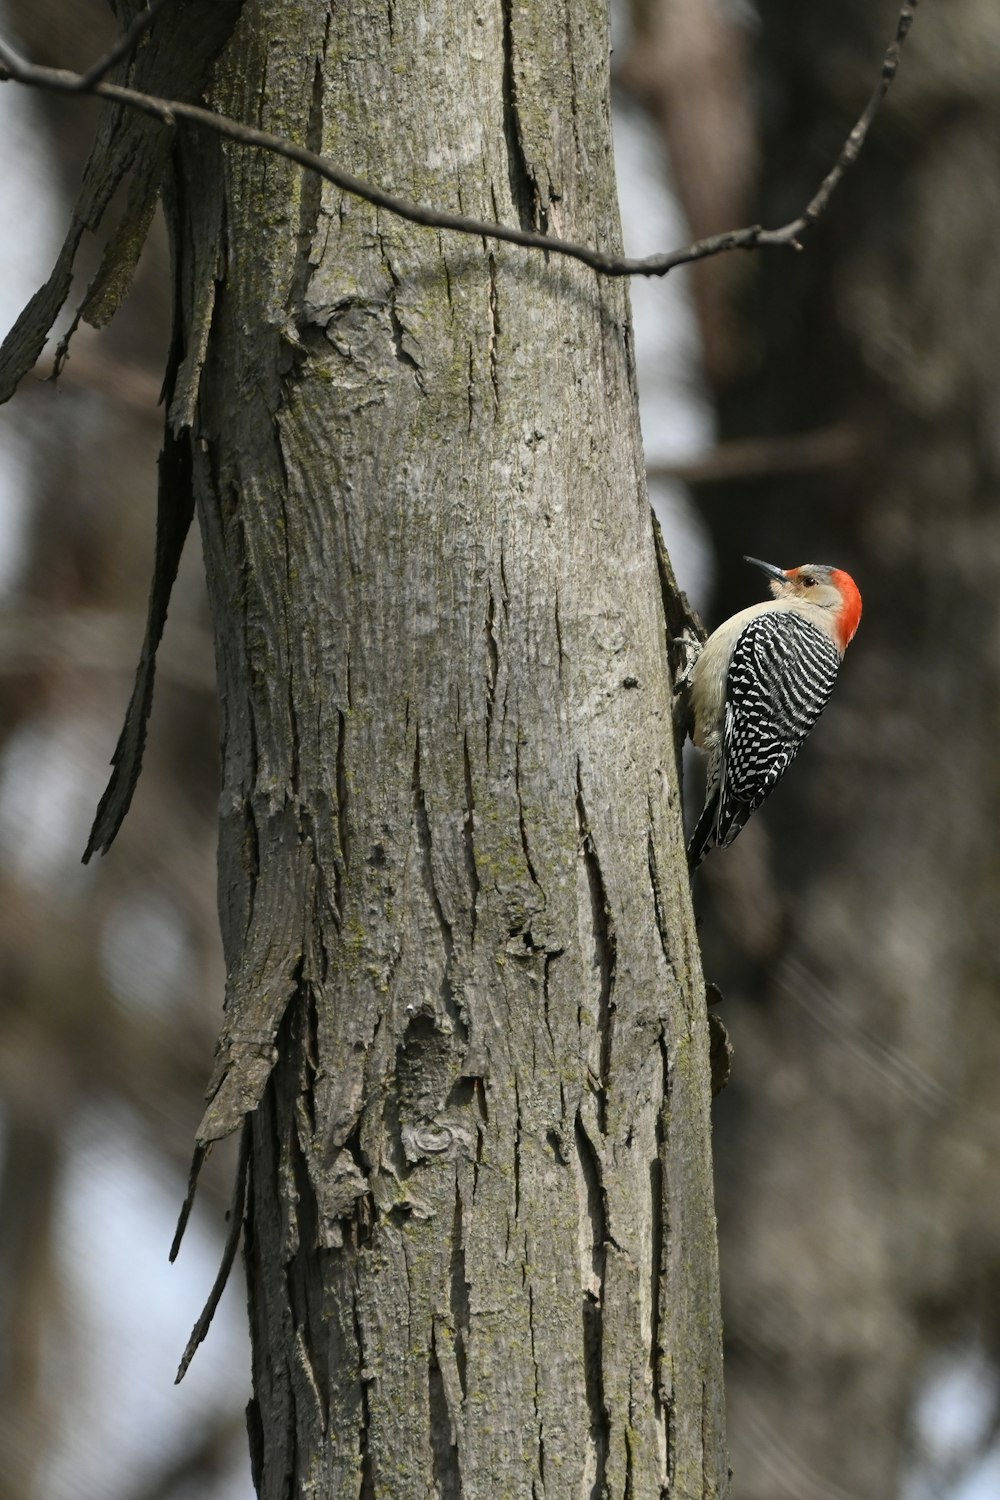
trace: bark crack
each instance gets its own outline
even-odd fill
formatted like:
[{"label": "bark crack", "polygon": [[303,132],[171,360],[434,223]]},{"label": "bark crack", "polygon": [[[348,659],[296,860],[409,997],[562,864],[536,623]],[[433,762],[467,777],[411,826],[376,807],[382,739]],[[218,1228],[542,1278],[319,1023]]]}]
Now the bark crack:
[{"label": "bark crack", "polygon": [[654,821],[652,799],[647,797],[649,823],[647,837],[647,855],[649,875],[654,907],[656,925],[662,951],[669,968],[673,971],[673,964],[670,952],[668,936],[669,928],[664,908],[653,829]]},{"label": "bark crack", "polygon": [[397,296],[401,281],[393,265],[382,234],[379,229],[378,238],[383,260],[389,275],[390,281],[388,300],[388,309],[393,346],[396,358],[400,363],[413,372],[415,381],[421,393],[425,393],[425,385],[422,364],[405,341],[415,342],[403,323],[399,313]]},{"label": "bark crack", "polygon": [[470,340],[468,351],[467,399],[468,409],[468,422],[467,431],[471,434],[474,422],[475,399],[474,356],[474,347]]},{"label": "bark crack", "polygon": [[[293,599],[295,591],[293,581],[295,571],[292,559],[292,546],[286,497],[289,489],[289,475],[285,458],[280,421],[276,415],[273,421],[274,449],[281,474],[282,482],[278,492],[281,515],[280,535],[284,556],[286,581],[285,600]],[[290,756],[289,761],[289,794],[294,799],[298,799],[300,763],[300,738],[296,710],[295,674],[287,643],[287,634],[282,632],[281,646],[285,656],[285,672],[287,700]]]},{"label": "bark crack", "polygon": [[502,83],[503,125],[507,150],[509,186],[513,204],[521,230],[546,228],[535,213],[538,203],[537,182],[526,157],[520,114],[518,109],[513,26],[513,0],[501,0],[503,65]]},{"label": "bark crack", "polygon": [[479,1109],[480,1119],[477,1123],[477,1129],[475,1151],[473,1163],[472,1203],[474,1207],[480,1171],[483,1161],[485,1136],[488,1123],[488,1106],[486,1100],[485,1084],[483,1078],[476,1078],[474,1082],[475,1086],[475,1096]]},{"label": "bark crack", "polygon": [[541,887],[531,855],[527,832],[521,782],[521,764],[520,755],[521,743],[519,735],[515,743],[515,789],[518,806],[518,816],[520,840],[529,876],[533,884],[541,891]]},{"label": "bark crack", "polygon": [[563,677],[563,664],[566,654],[563,647],[558,590],[557,586],[554,590],[554,617],[557,646],[557,670],[561,684]]},{"label": "bark crack", "polygon": [[490,375],[495,411],[499,409],[500,403],[498,359],[498,345],[500,333],[500,324],[498,306],[497,270],[495,257],[492,252],[488,256],[489,278],[489,322],[488,351]]},{"label": "bark crack", "polygon": [[545,1447],[544,1424],[541,1402],[541,1391],[540,1370],[536,1351],[534,1301],[533,1287],[529,1279],[528,1286],[528,1308],[530,1347],[533,1367],[533,1401],[537,1432],[538,1491],[533,1484],[533,1495],[539,1500],[544,1497],[545,1485]]},{"label": "bark crack", "polygon": [[603,1500],[606,1492],[606,1471],[610,1440],[610,1415],[605,1398],[603,1371],[604,1344],[603,1295],[606,1255],[606,1211],[599,1158],[578,1110],[575,1123],[575,1140],[579,1175],[582,1251],[586,1256],[586,1240],[589,1235],[589,1267],[583,1263],[582,1324],[585,1388],[589,1419],[589,1433],[593,1479],[589,1500]]},{"label": "bark crack", "polygon": [[391,329],[396,357],[400,363],[413,370],[418,387],[423,391],[424,387],[422,368],[419,361],[404,345],[404,339],[408,336],[398,313],[394,289],[390,294],[389,307]]},{"label": "bark crack", "polygon": [[560,953],[546,952],[543,965],[543,1018],[550,1045],[552,1057],[556,1058],[556,1051],[555,1040],[551,1025],[550,1008],[550,992],[551,966],[560,955]]},{"label": "bark crack", "polygon": [[515,1221],[520,1217],[520,1182],[522,1131],[522,1115],[519,1089],[516,1072],[513,1078],[516,1115],[513,1165],[514,1213]]},{"label": "bark crack", "polygon": [[[634,1465],[633,1436],[635,1429],[635,1404],[633,1378],[630,1370],[629,1379],[629,1418],[624,1430],[625,1456],[625,1467],[624,1500],[634,1500]],[[708,1496],[708,1491],[703,1489],[703,1495]]]},{"label": "bark crack", "polygon": [[465,1258],[463,1208],[460,1185],[456,1177],[455,1206],[451,1250],[450,1309],[454,1331],[456,1364],[463,1401],[467,1396],[467,1356],[466,1341],[471,1328],[471,1308]]},{"label": "bark crack", "polygon": [[371,1413],[367,1387],[374,1376],[366,1361],[363,1331],[357,1293],[352,1298],[354,1329],[357,1346],[357,1366],[359,1373],[360,1395],[359,1459],[360,1479],[359,1500],[375,1500],[375,1484],[370,1441],[371,1425]]},{"label": "bark crack", "polygon": [[510,592],[506,569],[505,555],[502,540],[499,551],[499,568],[502,592],[501,597],[501,604],[505,619],[509,618],[509,608]]},{"label": "bark crack", "polygon": [[336,751],[336,819],[339,847],[339,857],[334,861],[335,905],[339,916],[343,921],[344,909],[344,887],[349,870],[347,804],[346,747],[346,717],[344,711],[338,710],[338,735]]},{"label": "bark crack", "polygon": [[616,1004],[614,992],[616,978],[617,940],[597,850],[590,830],[583,796],[581,767],[578,760],[576,809],[585,871],[590,894],[595,966],[598,971],[599,984],[597,1021],[599,1035],[598,1122],[602,1134],[607,1134],[607,1084],[609,1076]]},{"label": "bark crack", "polygon": [[444,956],[444,968],[441,981],[441,994],[446,1011],[456,1023],[460,1033],[464,1035],[467,1029],[455,1000],[452,979],[455,955],[453,929],[444,912],[433,870],[433,846],[425,794],[421,779],[421,746],[419,724],[415,732],[415,745],[413,779],[416,830],[421,853],[421,863],[427,892],[440,932]]},{"label": "bark crack", "polygon": [[433,1475],[436,1488],[436,1500],[461,1500],[462,1494],[461,1472],[457,1439],[447,1398],[445,1383],[437,1349],[437,1324],[432,1324],[428,1369],[428,1394],[430,1435]]},{"label": "bark crack", "polygon": [[663,1241],[664,1200],[662,1156],[665,1148],[662,1108],[657,1113],[655,1136],[657,1155],[650,1161],[651,1232],[650,1267],[650,1344],[649,1359],[655,1418],[662,1423],[664,1419],[663,1396],[661,1380],[661,1356],[660,1341],[661,1319],[661,1300],[663,1293],[664,1248]]},{"label": "bark crack", "polygon": [[463,829],[466,871],[469,883],[471,900],[470,933],[470,947],[474,947],[475,943],[478,917],[478,901],[480,889],[480,881],[476,862],[474,842],[475,828],[475,809],[472,776],[472,769],[467,730],[463,736],[464,783],[465,797],[465,816],[463,820]]},{"label": "bark crack", "polygon": [[489,763],[493,719],[495,707],[497,681],[499,670],[499,651],[496,636],[496,602],[492,588],[490,586],[484,627],[487,641],[488,660],[486,684],[487,705],[486,724],[486,759]]}]

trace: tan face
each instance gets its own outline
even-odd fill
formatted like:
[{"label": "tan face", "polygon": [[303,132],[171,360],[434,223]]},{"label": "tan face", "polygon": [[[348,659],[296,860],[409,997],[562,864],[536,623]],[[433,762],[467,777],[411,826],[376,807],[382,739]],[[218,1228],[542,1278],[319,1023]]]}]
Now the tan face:
[{"label": "tan face", "polygon": [[839,610],[843,604],[842,594],[832,579],[833,569],[827,565],[807,564],[785,571],[783,579],[772,578],[770,585],[771,591],[775,598],[788,597],[799,597],[818,607]]},{"label": "tan face", "polygon": [[855,634],[862,615],[862,597],[853,578],[843,570],[822,564],[807,564],[788,569],[748,556],[745,560],[763,571],[768,576],[770,589],[775,599],[799,600],[831,613],[828,627],[843,654]]}]

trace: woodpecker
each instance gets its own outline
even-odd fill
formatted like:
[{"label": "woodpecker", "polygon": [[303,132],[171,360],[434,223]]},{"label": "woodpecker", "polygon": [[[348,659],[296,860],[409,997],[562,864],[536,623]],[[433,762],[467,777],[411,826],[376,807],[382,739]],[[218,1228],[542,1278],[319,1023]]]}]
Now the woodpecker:
[{"label": "woodpecker", "polygon": [[688,848],[689,869],[694,870],[710,847],[728,847],[782,777],[828,701],[846,650],[858,627],[862,610],[861,594],[848,572],[826,565],[808,564],[787,570],[751,557],[745,559],[768,574],[773,599],[747,607],[723,623],[707,640],[689,675],[694,744],[709,753],[705,804]]}]

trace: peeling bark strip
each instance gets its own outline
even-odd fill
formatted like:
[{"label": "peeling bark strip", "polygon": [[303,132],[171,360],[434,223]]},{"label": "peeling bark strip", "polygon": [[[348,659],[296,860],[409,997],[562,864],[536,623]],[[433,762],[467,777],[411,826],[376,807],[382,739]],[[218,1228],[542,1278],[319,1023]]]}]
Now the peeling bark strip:
[{"label": "peeling bark strip", "polygon": [[[625,290],[575,266],[531,262],[510,248],[436,242],[278,161],[223,147],[183,151],[172,229],[180,264],[183,395],[173,419],[188,436],[215,621],[223,718],[220,897],[229,978],[224,1027],[201,1138],[205,1144],[251,1116],[246,1248],[254,1353],[255,1473],[260,1494],[412,1500],[440,1497],[717,1497],[726,1491],[719,1314],[708,1134],[708,1034],[683,862],[660,588],[641,471]],[[614,250],[618,234],[609,132],[606,16],[599,0],[569,0],[557,19],[540,3],[321,6],[248,0],[217,71],[214,107],[316,146],[412,195],[568,231]]]}]

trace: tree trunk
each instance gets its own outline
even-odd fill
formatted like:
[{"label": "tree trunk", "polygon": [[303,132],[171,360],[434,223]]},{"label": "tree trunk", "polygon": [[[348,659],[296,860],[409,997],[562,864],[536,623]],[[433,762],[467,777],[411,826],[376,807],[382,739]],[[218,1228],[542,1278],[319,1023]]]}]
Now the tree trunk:
[{"label": "tree trunk", "polygon": [[[627,289],[555,259],[405,225],[269,156],[184,133],[172,214],[182,323],[171,416],[184,468],[187,424],[215,623],[224,722],[219,894],[228,968],[227,1013],[203,1140],[222,1136],[252,1112],[247,1249],[254,1354],[253,1448],[261,1496],[716,1496],[726,1492],[705,1005],[685,872],[661,600],[638,439]],[[598,0],[570,0],[557,14],[543,4],[247,4],[216,70],[215,107],[324,151],[345,168],[419,200],[616,247],[619,234],[609,128],[607,15]]]}]

